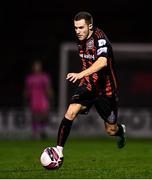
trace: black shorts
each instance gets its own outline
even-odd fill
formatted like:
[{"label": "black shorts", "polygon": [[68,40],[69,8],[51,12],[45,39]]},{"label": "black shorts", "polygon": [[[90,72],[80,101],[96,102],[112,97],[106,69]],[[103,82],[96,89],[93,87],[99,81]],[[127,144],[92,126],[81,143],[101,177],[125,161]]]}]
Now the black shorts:
[{"label": "black shorts", "polygon": [[101,95],[97,96],[95,92],[93,91],[89,91],[84,87],[78,87],[71,99],[70,102],[70,104],[77,103],[75,104],[80,104],[87,107],[82,111],[78,113],[81,114],[88,114],[89,111],[92,106],[94,105],[98,113],[102,119],[106,122],[110,124],[115,124],[117,121],[118,108],[117,101],[118,101],[116,96],[112,96],[108,97],[109,96]]}]

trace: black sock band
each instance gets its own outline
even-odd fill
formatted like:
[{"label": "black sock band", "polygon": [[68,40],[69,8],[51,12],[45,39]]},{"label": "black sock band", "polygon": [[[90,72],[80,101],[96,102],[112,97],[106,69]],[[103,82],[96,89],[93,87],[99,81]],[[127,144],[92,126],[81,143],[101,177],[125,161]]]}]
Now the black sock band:
[{"label": "black sock band", "polygon": [[64,117],[59,127],[58,133],[57,144],[58,145],[64,147],[64,145],[70,133],[73,121],[71,120],[69,120]]},{"label": "black sock band", "polygon": [[118,130],[116,134],[114,135],[116,136],[120,136],[124,133],[123,128],[120,123],[119,125],[118,123]]}]

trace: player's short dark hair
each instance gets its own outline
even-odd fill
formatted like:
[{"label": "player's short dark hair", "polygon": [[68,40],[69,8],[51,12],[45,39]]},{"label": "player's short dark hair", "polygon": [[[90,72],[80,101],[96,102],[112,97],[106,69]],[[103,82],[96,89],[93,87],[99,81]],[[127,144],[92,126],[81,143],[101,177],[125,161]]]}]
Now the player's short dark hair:
[{"label": "player's short dark hair", "polygon": [[93,25],[93,19],[92,15],[88,12],[84,11],[81,11],[77,13],[74,18],[75,21],[80,21],[78,20],[84,19],[85,21],[88,25],[91,24]]}]

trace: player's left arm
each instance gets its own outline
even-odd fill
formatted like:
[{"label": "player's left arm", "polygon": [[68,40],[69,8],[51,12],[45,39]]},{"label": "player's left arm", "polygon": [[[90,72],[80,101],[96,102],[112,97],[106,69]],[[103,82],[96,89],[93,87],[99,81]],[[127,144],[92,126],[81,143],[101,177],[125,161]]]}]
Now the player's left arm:
[{"label": "player's left arm", "polygon": [[73,82],[73,83],[82,78],[86,76],[88,76],[92,74],[97,72],[102,69],[102,68],[107,66],[107,58],[105,57],[99,57],[90,67],[84,70],[79,73],[68,73],[67,78],[65,79],[70,79],[68,80]]}]

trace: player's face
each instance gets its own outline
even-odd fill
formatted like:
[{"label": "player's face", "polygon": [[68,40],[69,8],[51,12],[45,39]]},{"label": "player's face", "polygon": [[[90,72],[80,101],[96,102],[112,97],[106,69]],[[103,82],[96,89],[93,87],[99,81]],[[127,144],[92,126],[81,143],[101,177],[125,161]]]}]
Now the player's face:
[{"label": "player's face", "polygon": [[41,64],[36,62],[36,63],[33,64],[33,72],[38,73],[42,71],[42,65]]},{"label": "player's face", "polygon": [[89,38],[91,33],[90,28],[89,30],[89,25],[86,23],[84,19],[80,19],[82,20],[74,21],[74,24],[76,35],[80,41],[82,41]]}]

